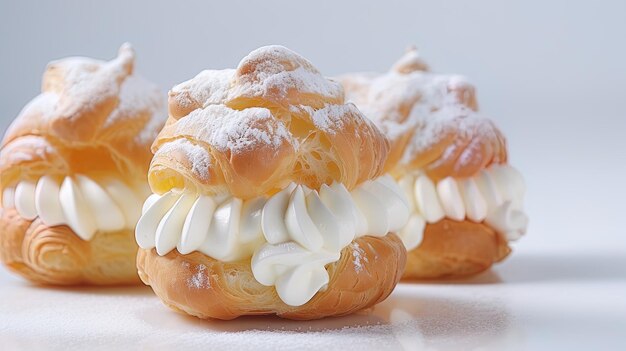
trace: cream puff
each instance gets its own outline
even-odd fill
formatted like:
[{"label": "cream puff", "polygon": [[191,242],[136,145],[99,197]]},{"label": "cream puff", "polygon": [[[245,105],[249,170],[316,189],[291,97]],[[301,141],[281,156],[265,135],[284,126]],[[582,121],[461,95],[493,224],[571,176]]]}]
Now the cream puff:
[{"label": "cream puff", "polygon": [[507,150],[504,136],[494,123],[479,113],[474,87],[462,76],[429,73],[428,66],[419,56],[415,49],[411,49],[385,74],[348,74],[339,78],[346,90],[347,99],[355,103],[361,111],[377,125],[390,140],[391,150],[385,165],[385,171],[391,173],[406,195],[411,209],[409,222],[399,233],[408,250],[408,260],[404,278],[431,278],[474,274],[489,268],[492,264],[505,258],[510,252],[509,242],[517,239],[526,231],[528,220],[523,210],[524,182],[520,173],[507,163]]},{"label": "cream puff", "polygon": [[323,77],[311,63],[299,55],[281,46],[270,46],[257,49],[244,58],[235,69],[203,71],[194,78],[174,87],[169,94],[169,119],[152,146],[154,154],[148,177],[153,194],[146,201],[136,229],[136,238],[140,248],[137,261],[140,276],[171,309],[202,318],[232,319],[239,316],[272,314],[291,319],[313,319],[347,314],[377,304],[389,295],[401,277],[406,259],[404,246],[394,231],[403,227],[409,216],[408,204],[399,187],[383,170],[389,147],[387,139],[354,105],[345,103],[341,84]]},{"label": "cream puff", "polygon": [[34,282],[59,285],[88,284],[94,285],[139,283],[135,264],[137,246],[134,239],[134,228],[141,213],[142,203],[149,194],[146,175],[151,157],[150,146],[164,122],[167,115],[164,95],[156,86],[133,73],[135,55],[130,45],[126,44],[120,48],[117,58],[107,62],[81,57],[71,57],[49,63],[43,76],[42,93],[28,103],[6,131],[0,152],[0,185],[2,197],[0,224],[0,259],[11,270]]}]

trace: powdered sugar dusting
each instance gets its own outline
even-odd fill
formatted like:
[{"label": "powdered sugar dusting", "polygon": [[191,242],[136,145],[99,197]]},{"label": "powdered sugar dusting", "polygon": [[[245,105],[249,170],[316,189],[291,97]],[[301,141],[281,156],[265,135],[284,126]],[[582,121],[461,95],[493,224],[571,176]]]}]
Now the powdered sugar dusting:
[{"label": "powdered sugar dusting", "polygon": [[127,77],[132,74],[134,62],[134,52],[129,44],[124,44],[120,47],[117,58],[107,62],[84,57],[72,57],[50,62],[44,77],[43,91],[56,92],[60,96],[59,113],[63,116],[71,116],[86,110],[91,110],[98,107],[101,102],[119,93],[119,83]]},{"label": "powdered sugar dusting", "polygon": [[[353,104],[345,104],[343,88],[339,82],[324,77],[308,60],[281,46],[270,46],[257,49],[241,60],[236,70],[204,71],[192,79],[175,86],[169,93],[169,109],[171,116],[156,145],[163,145],[180,136],[206,145],[216,157],[218,152],[230,156],[260,149],[275,151],[274,156],[286,149],[296,151],[292,171],[300,181],[312,183],[326,181],[327,176],[315,172],[324,172],[322,168],[310,166],[306,158],[313,148],[301,148],[301,143],[316,130],[321,130],[328,135],[332,135],[339,140],[343,137],[352,139],[354,134],[359,133],[364,121],[368,127],[373,127]],[[357,138],[366,144],[368,138],[380,137],[379,133],[364,133]],[[311,144],[325,142],[321,139],[309,138]],[[332,145],[319,145],[320,150],[335,147]],[[297,169],[303,166],[304,172]]]},{"label": "powdered sugar dusting", "polygon": [[165,144],[156,152],[156,156],[162,153],[168,153],[176,151],[180,151],[184,153],[190,161],[192,171],[200,180],[208,182],[210,177],[209,169],[212,165],[211,161],[211,157],[208,151],[203,147],[183,138],[179,138]]},{"label": "powdered sugar dusting", "polygon": [[177,104],[184,107],[188,107],[197,104],[203,107],[213,104],[219,104],[224,102],[227,96],[231,81],[235,73],[235,69],[226,69],[224,70],[204,70],[192,79],[174,86],[171,90],[170,97],[174,99]]},{"label": "powdered sugar dusting", "polygon": [[414,105],[405,125],[395,127],[415,129],[417,137],[412,138],[403,156],[402,162],[409,162],[417,155],[439,141],[448,133],[457,133],[459,139],[465,140],[475,137],[495,137],[495,129],[492,122],[481,116],[475,111],[465,105],[460,103],[455,95],[448,92],[447,85],[439,83],[436,79],[431,86],[427,86],[419,102]]},{"label": "powdered sugar dusting", "polygon": [[210,282],[209,278],[207,274],[207,268],[204,264],[200,264],[195,267],[195,272],[187,281],[187,286],[190,288],[201,289],[205,289],[210,287]]},{"label": "powdered sugar dusting", "polygon": [[230,98],[241,96],[252,97],[273,95],[279,99],[284,99],[290,90],[294,89],[301,93],[307,93],[320,95],[324,97],[337,98],[343,96],[343,89],[339,83],[326,79],[310,62],[287,48],[276,45],[262,47],[253,51],[240,62],[238,70],[253,64],[254,68],[251,72],[244,72],[239,75],[235,89],[231,93]]},{"label": "powdered sugar dusting", "polygon": [[443,75],[417,70],[403,73],[392,71],[384,75],[360,74],[342,77],[345,82],[347,98],[357,103],[362,112],[377,125],[385,134],[392,141],[414,132],[414,136],[405,149],[401,162],[408,163],[417,155],[441,140],[447,133],[454,132],[461,138],[482,137],[495,137],[496,129],[492,122],[462,102],[469,96],[458,96],[459,91],[468,94],[470,90],[463,90],[464,87],[471,87],[465,77],[457,75]]},{"label": "powdered sugar dusting", "polygon": [[343,119],[345,115],[356,109],[353,104],[335,105],[330,105],[328,104],[323,108],[312,112],[312,119],[315,126],[323,131],[334,134],[335,133],[343,128],[344,123]]},{"label": "powdered sugar dusting", "polygon": [[[124,44],[120,49],[117,57],[110,61],[104,61],[83,57],[71,57],[50,62],[44,74],[42,93],[27,104],[8,130],[6,136],[13,137],[31,134],[37,132],[41,134],[56,133],[62,129],[48,130],[52,128],[72,128],[72,124],[55,124],[50,122],[59,119],[67,119],[74,120],[94,117],[93,111],[101,112],[103,108],[107,108],[107,103],[119,97],[118,102],[109,115],[101,119],[93,119],[94,132],[93,138],[112,137],[143,145],[147,145],[152,142],[167,116],[162,92],[153,84],[133,74],[134,53],[129,44]],[[132,121],[123,129],[114,129],[118,123],[125,123],[125,119]]]},{"label": "powdered sugar dusting", "polygon": [[350,247],[352,251],[353,259],[353,264],[357,273],[361,272],[363,270],[364,264],[365,263],[369,262],[368,258],[365,255],[365,254],[364,250],[360,247],[358,243],[354,242],[350,244]]},{"label": "powdered sugar dusting", "polygon": [[104,123],[103,128],[106,128],[117,123],[124,118],[131,118],[135,117],[140,113],[145,113],[150,117],[135,138],[135,142],[146,145],[152,142],[165,121],[167,114],[164,95],[156,85],[138,76],[133,75],[126,78],[122,84],[119,97],[119,104]]},{"label": "powdered sugar dusting", "polygon": [[55,76],[51,79],[45,79],[44,83],[54,79],[61,79],[63,80],[53,85],[44,84],[44,91],[53,92],[59,94],[61,103],[58,107],[63,109],[63,114],[68,115],[76,114],[79,111],[85,109],[93,109],[101,100],[117,93],[119,88],[115,79],[111,79],[108,75],[102,74],[101,67],[107,64],[103,61],[82,57],[71,57],[60,60],[51,62],[48,66],[45,78],[49,78],[51,70]]},{"label": "powdered sugar dusting", "polygon": [[253,149],[262,145],[278,148],[285,143],[292,143],[292,136],[282,122],[274,118],[269,110],[265,108],[249,108],[242,110],[234,110],[222,105],[210,105],[202,109],[196,109],[176,123],[176,132],[182,136],[192,131],[196,137],[211,145],[220,151],[229,150],[233,152],[239,152]]}]

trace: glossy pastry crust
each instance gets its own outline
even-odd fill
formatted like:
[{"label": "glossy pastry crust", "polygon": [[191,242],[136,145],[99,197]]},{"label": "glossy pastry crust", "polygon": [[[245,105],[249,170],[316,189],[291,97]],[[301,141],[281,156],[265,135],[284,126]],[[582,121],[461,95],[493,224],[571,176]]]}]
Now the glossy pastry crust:
[{"label": "glossy pastry crust", "polygon": [[[120,49],[117,57],[109,62],[80,57],[67,58],[49,63],[44,74],[41,94],[27,104],[5,133],[0,152],[0,194],[4,195],[4,190],[23,181],[36,182],[44,175],[59,179],[81,175],[95,179],[106,177],[119,180],[131,190],[146,186],[146,174],[151,156],[149,148],[164,120],[165,108],[159,88],[133,74],[135,54],[130,45],[124,44]],[[60,285],[89,284],[99,285],[139,283],[134,265],[136,249],[133,229],[125,229],[114,232],[99,232],[89,241],[82,240],[66,225],[46,226],[39,217],[29,220],[22,218],[13,207],[0,209],[0,260],[12,270],[35,282]]]},{"label": "glossy pastry crust", "polygon": [[262,285],[255,280],[252,273],[249,260],[229,263],[220,262],[198,252],[183,256],[175,250],[164,256],[160,256],[153,250],[140,249],[137,258],[137,264],[141,279],[154,290],[166,305],[177,311],[205,319],[211,318],[227,320],[244,315],[260,315],[275,314],[284,318],[303,320],[317,319],[329,316],[341,316],[372,306],[386,298],[397,284],[402,274],[406,260],[406,251],[400,239],[394,234],[389,234],[383,237],[360,237],[342,251],[340,260],[326,266],[331,278],[327,289],[319,292],[306,304],[297,307],[286,305],[278,296],[274,288]]}]

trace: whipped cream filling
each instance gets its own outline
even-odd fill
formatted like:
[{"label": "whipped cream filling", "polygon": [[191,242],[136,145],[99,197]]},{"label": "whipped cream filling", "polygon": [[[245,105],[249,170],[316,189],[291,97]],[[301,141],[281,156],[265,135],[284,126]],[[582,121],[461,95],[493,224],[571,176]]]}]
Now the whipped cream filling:
[{"label": "whipped cream filling", "polygon": [[36,181],[19,181],[16,186],[5,188],[2,197],[2,208],[15,208],[21,217],[28,220],[33,220],[38,217],[46,226],[68,225],[82,240],[90,240],[98,231],[111,232],[126,229],[133,229],[141,213],[141,203],[145,197],[146,189],[133,188],[119,180],[112,178],[107,178],[97,182],[89,177],[80,174],[62,178],[45,175]]},{"label": "whipped cream filling", "polygon": [[136,238],[139,246],[145,249],[156,248],[158,255],[164,255],[175,248],[183,255],[197,250],[215,259],[225,262],[251,258],[251,269],[256,280],[263,285],[275,287],[279,297],[287,304],[293,306],[303,305],[328,284],[330,278],[324,266],[339,260],[342,250],[357,237],[365,235],[382,236],[401,229],[409,218],[409,203],[395,181],[390,176],[383,176],[373,180],[364,182],[350,192],[341,184],[323,185],[319,190],[311,190],[305,186],[293,184],[272,196],[243,200],[229,196],[206,196],[175,189],[161,195],[153,194],[145,202],[141,217],[136,228]]},{"label": "whipped cream filling", "polygon": [[408,200],[411,213],[408,223],[399,233],[407,249],[411,250],[419,245],[423,237],[424,229],[427,223],[435,223],[446,217],[454,220],[461,221],[466,219],[477,223],[484,222],[503,235],[508,240],[516,240],[526,232],[529,219],[523,210],[523,202],[525,187],[521,174],[514,168],[508,165],[493,165],[487,169],[483,170],[473,177],[460,179],[449,177],[436,183],[421,172],[404,176],[398,182]]}]

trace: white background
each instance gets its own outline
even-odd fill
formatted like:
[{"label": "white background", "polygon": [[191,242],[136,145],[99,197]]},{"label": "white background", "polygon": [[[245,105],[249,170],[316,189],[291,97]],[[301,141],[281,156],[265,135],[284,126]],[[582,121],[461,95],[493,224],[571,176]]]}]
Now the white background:
[{"label": "white background", "polygon": [[[521,346],[583,348],[601,341],[615,348],[624,344],[626,329],[626,234],[623,229],[626,161],[626,1],[419,1],[226,1],[144,1],[0,1],[0,129],[4,129],[26,102],[38,93],[41,76],[47,61],[70,55],[83,55],[106,59],[113,57],[122,41],[132,42],[138,55],[137,70],[166,90],[174,84],[190,78],[203,69],[234,67],[247,52],[266,44],[283,44],[311,60],[328,77],[350,71],[386,70],[409,44],[416,44],[434,71],[465,74],[477,85],[481,109],[494,119],[508,137],[511,161],[526,177],[528,188],[527,206],[531,221],[529,233],[515,245],[513,259],[496,269],[500,282],[485,285],[481,294],[503,289],[520,298],[510,304],[511,316],[526,332]],[[18,331],[3,329],[0,321],[0,337]],[[464,284],[463,294],[481,285]],[[589,322],[610,326],[605,328],[586,327]],[[36,294],[42,293],[20,285],[19,289]],[[576,332],[575,343],[564,336]]]}]

